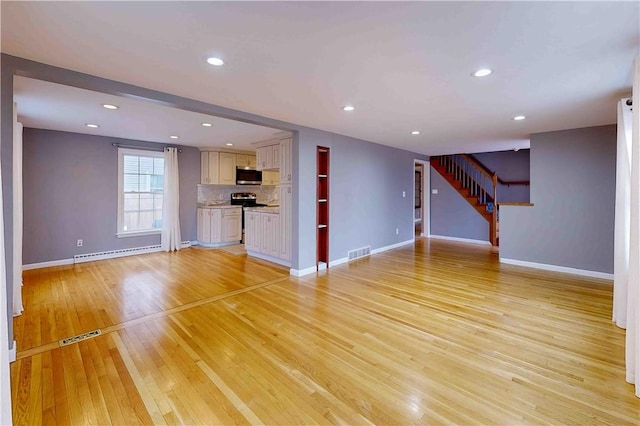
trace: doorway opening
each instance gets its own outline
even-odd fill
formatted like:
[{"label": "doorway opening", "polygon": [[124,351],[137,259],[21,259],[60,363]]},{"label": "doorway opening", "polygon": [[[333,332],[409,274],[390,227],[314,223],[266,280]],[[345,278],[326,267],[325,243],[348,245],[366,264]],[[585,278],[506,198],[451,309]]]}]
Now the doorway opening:
[{"label": "doorway opening", "polygon": [[423,221],[424,217],[423,210],[424,209],[423,196],[424,191],[423,184],[424,168],[423,164],[415,163],[414,172],[415,177],[414,184],[414,226],[415,236],[421,236],[424,232],[424,226]]},{"label": "doorway opening", "polygon": [[415,237],[430,237],[430,165],[429,161],[414,159],[414,206],[413,215],[414,233]]}]

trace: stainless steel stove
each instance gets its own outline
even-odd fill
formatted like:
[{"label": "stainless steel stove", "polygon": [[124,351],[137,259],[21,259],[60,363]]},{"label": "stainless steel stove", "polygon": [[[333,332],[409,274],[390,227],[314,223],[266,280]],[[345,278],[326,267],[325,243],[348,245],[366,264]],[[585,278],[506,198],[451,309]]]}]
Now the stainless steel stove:
[{"label": "stainless steel stove", "polygon": [[240,192],[236,193],[232,193],[230,201],[231,205],[241,205],[244,207],[257,207],[266,206],[266,204],[261,204],[256,202],[258,196],[254,193],[246,192]]}]

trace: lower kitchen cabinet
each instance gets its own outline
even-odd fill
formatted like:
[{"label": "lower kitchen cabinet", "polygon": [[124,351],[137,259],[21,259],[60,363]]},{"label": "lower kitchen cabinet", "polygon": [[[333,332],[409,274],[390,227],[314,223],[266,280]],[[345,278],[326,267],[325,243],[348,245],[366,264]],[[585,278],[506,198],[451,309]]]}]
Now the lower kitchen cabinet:
[{"label": "lower kitchen cabinet", "polygon": [[245,211],[245,248],[250,255],[288,266],[290,258],[283,258],[281,249],[282,235],[280,214],[275,212],[255,211]]},{"label": "lower kitchen cabinet", "polygon": [[261,216],[259,212],[251,211],[245,211],[245,249],[248,251],[260,251],[260,238]]},{"label": "lower kitchen cabinet", "polygon": [[279,214],[271,213],[261,213],[261,230],[262,234],[261,245],[261,252],[269,256],[279,257],[279,231],[280,227],[279,218]]},{"label": "lower kitchen cabinet", "polygon": [[233,208],[197,208],[197,236],[199,244],[205,246],[219,246],[240,243],[242,238],[242,212],[241,207]]}]

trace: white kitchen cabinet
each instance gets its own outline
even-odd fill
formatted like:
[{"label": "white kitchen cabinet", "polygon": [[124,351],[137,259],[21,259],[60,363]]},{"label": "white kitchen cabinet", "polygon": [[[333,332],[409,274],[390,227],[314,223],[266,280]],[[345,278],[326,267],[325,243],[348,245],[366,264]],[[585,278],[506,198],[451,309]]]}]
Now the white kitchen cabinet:
[{"label": "white kitchen cabinet", "polygon": [[242,208],[233,208],[231,209],[220,209],[222,217],[221,230],[221,242],[240,242],[242,239]]},{"label": "white kitchen cabinet", "polygon": [[240,242],[242,238],[242,214],[241,207],[233,208],[197,208],[197,234],[198,242],[204,246],[217,246],[231,244]]},{"label": "white kitchen cabinet", "polygon": [[260,251],[268,256],[279,257],[279,229],[280,227],[279,214],[275,213],[263,213],[261,215],[260,244]]},{"label": "white kitchen cabinet", "polygon": [[[282,221],[278,212],[270,211],[255,211],[251,210],[245,212],[245,247],[249,255],[257,257],[280,264],[286,265],[290,265],[290,254],[285,259],[282,255],[282,244],[283,240],[282,231]],[[289,245],[286,245],[284,251],[290,251]]]},{"label": "white kitchen cabinet", "polygon": [[257,160],[257,170],[268,170],[275,169],[279,168],[280,158],[280,150],[279,145],[270,145],[257,148],[256,154]]},{"label": "white kitchen cabinet", "polygon": [[292,138],[281,139],[279,148],[280,160],[279,166],[280,176],[280,184],[290,184],[292,181]]},{"label": "white kitchen cabinet", "polygon": [[292,185],[281,185],[280,189],[279,204],[279,218],[280,222],[279,237],[279,250],[278,257],[286,261],[291,261],[291,229],[292,217],[291,213],[292,209]]},{"label": "white kitchen cabinet", "polygon": [[281,161],[280,156],[280,144],[275,144],[277,145],[272,145],[271,150],[272,148],[272,161],[271,168],[275,169],[279,169]]},{"label": "white kitchen cabinet", "polygon": [[266,170],[262,172],[262,185],[265,186],[269,186],[278,185],[280,180],[279,173],[278,171],[268,171]]},{"label": "white kitchen cabinet", "polygon": [[248,251],[260,251],[260,238],[261,216],[259,212],[249,211],[245,211],[245,249]]},{"label": "white kitchen cabinet", "polygon": [[236,185],[236,154],[230,153],[220,152],[219,155],[218,184],[225,185]]},{"label": "white kitchen cabinet", "polygon": [[269,145],[264,147],[258,147],[256,151],[257,165],[257,170],[265,170],[271,168],[272,158],[271,159],[273,151]]},{"label": "white kitchen cabinet", "polygon": [[236,154],[236,167],[252,169],[256,169],[256,156],[252,155],[244,154]]},{"label": "white kitchen cabinet", "polygon": [[236,166],[241,168],[248,167],[249,162],[248,159],[249,156],[246,154],[236,154]]},{"label": "white kitchen cabinet", "polygon": [[204,151],[206,152],[201,152],[201,184],[218,184],[219,152],[208,152]]},{"label": "white kitchen cabinet", "polygon": [[201,154],[201,184],[216,185],[236,185],[236,167],[242,167],[252,169],[256,169],[256,157],[252,155],[223,152],[203,151]]},{"label": "white kitchen cabinet", "polygon": [[219,243],[221,238],[221,209],[199,208],[198,211],[198,216],[197,231],[198,241],[202,244],[206,244]]}]

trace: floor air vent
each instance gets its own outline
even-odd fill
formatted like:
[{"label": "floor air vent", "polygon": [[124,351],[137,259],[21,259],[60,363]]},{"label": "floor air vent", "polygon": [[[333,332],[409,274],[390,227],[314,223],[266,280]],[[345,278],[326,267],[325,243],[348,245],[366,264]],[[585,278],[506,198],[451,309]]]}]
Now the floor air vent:
[{"label": "floor air vent", "polygon": [[59,343],[60,346],[64,346],[72,344],[95,337],[99,335],[101,335],[101,331],[102,330],[99,329],[71,337],[64,339],[60,340]]},{"label": "floor air vent", "polygon": [[370,255],[371,250],[370,246],[366,246],[368,247],[365,247],[349,251],[348,254],[348,260],[353,260]]}]

